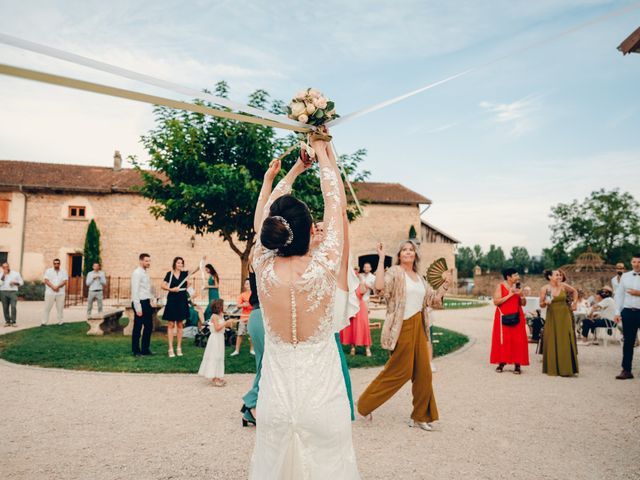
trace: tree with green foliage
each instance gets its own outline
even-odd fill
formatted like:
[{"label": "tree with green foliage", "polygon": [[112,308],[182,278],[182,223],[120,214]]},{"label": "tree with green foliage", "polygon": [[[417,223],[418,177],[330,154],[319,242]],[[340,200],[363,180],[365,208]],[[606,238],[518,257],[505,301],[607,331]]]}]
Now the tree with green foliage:
[{"label": "tree with green foliage", "polygon": [[417,233],[415,228],[414,225],[411,225],[409,230],[408,237],[410,239],[416,239],[417,237]]},{"label": "tree with green foliage", "polygon": [[[150,155],[149,170],[144,170],[139,162],[133,160],[143,179],[141,194],[152,201],[151,213],[157,218],[161,217],[170,222],[178,222],[193,230],[197,234],[218,233],[241,260],[241,279],[247,276],[249,253],[255,242],[256,233],[253,229],[253,215],[264,174],[270,162],[298,141],[296,135],[278,136],[272,127],[247,123],[157,106],[154,110],[156,127],[142,137],[142,142]],[[296,181],[293,193],[308,205],[315,219],[319,219],[323,211],[323,201],[318,178],[318,169],[316,164]],[[340,159],[351,181],[364,181],[370,173],[356,169],[367,153],[362,148],[351,155],[342,155]],[[271,100],[267,91],[257,90],[249,96],[248,105],[275,113],[284,113],[284,102]],[[298,153],[294,151],[283,159],[281,176],[295,163]],[[227,98],[229,89],[225,81],[215,86],[215,95]],[[226,108],[211,103],[195,100],[200,104],[219,109]],[[352,204],[348,212],[351,220],[358,214]]]},{"label": "tree with green foliage", "polygon": [[531,263],[531,258],[526,248],[519,246],[514,246],[511,251],[509,260],[507,261],[507,265],[516,269],[521,273],[529,270]]},{"label": "tree with green foliage", "polygon": [[94,220],[92,219],[89,224],[87,230],[84,247],[84,266],[83,270],[85,276],[91,270],[94,263],[101,263],[100,250],[100,232]]},{"label": "tree with green foliage", "polygon": [[504,252],[500,246],[496,247],[495,245],[491,244],[488,252],[484,257],[483,262],[486,266],[486,271],[500,271],[504,266],[506,261]]},{"label": "tree with green foliage", "polygon": [[473,251],[470,247],[463,246],[458,249],[455,259],[459,278],[468,278],[473,276],[473,270],[476,264],[475,261]]},{"label": "tree with green foliage", "polygon": [[[555,255],[554,260],[562,260],[560,253],[564,252],[572,260],[588,248],[599,254],[609,263],[627,260],[640,241],[640,204],[629,192],[620,192],[618,188],[608,191],[602,189],[593,192],[581,202],[574,200],[570,203],[561,203],[552,207],[550,216],[556,222],[551,226],[553,247],[549,253]],[[563,264],[556,263],[555,267]]]}]

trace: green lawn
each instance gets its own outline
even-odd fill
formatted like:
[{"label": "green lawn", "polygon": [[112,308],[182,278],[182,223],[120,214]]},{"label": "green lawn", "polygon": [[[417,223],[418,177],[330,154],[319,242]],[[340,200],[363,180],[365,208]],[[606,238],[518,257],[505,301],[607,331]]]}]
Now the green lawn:
[{"label": "green lawn", "polygon": [[[151,349],[156,355],[149,357],[132,357],[131,352],[131,338],[118,334],[99,337],[86,335],[88,328],[87,323],[70,323],[59,326],[55,325],[28,329],[0,336],[0,357],[8,361],[15,363],[81,370],[121,372],[178,373],[197,373],[204,349],[194,345],[193,339],[185,339],[183,346],[184,357],[167,358],[166,335],[162,333],[152,334]],[[354,357],[347,355],[348,364],[352,368],[376,366],[384,364],[388,358],[388,352],[380,348],[380,329],[371,330],[373,343],[373,356],[368,358],[364,354],[364,349],[358,349],[358,354]],[[233,347],[227,347],[227,356],[225,362],[226,373],[255,373],[255,358],[250,354],[247,340],[245,339],[239,356],[229,357]],[[440,356],[462,347],[469,339],[464,335],[434,326],[434,331],[443,335],[433,335],[438,342],[434,346],[434,356]],[[350,350],[345,347],[345,354]],[[123,319],[123,325],[128,321]]]}]

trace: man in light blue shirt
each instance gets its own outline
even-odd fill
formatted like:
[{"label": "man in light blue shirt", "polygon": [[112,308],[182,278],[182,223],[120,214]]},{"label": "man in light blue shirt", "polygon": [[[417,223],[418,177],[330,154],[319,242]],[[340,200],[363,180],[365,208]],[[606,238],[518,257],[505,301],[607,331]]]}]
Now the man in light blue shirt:
[{"label": "man in light blue shirt", "polygon": [[16,307],[17,303],[18,287],[24,284],[24,282],[19,272],[11,270],[9,263],[5,262],[1,265],[0,278],[0,302],[2,303],[5,326],[16,327],[17,314]]},{"label": "man in light blue shirt", "polygon": [[103,309],[103,287],[107,284],[105,273],[101,269],[100,263],[94,262],[91,271],[87,274],[85,282],[88,288],[87,311],[87,315],[91,316],[93,304],[97,299],[98,307],[98,313],[102,313]]}]

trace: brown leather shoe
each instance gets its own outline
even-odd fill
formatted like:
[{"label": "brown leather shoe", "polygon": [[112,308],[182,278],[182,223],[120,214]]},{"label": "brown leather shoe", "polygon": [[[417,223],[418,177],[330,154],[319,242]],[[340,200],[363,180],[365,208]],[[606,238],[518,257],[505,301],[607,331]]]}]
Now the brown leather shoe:
[{"label": "brown leather shoe", "polygon": [[614,378],[621,380],[629,379],[633,379],[634,377],[632,373],[624,370],[622,370],[620,374]]}]

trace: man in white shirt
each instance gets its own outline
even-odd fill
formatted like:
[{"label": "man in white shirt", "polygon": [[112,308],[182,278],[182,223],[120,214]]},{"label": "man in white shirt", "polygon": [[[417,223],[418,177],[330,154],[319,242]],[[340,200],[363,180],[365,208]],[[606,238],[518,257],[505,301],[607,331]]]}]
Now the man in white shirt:
[{"label": "man in white shirt", "polygon": [[56,308],[58,325],[62,325],[64,321],[63,314],[65,295],[65,288],[68,282],[68,275],[66,271],[61,268],[61,263],[60,259],[54,259],[52,268],[47,269],[44,275],[45,291],[45,304],[42,325],[47,325],[52,307],[55,303]]},{"label": "man in white shirt", "polygon": [[5,321],[5,327],[16,327],[17,312],[16,307],[17,303],[18,287],[24,284],[24,282],[19,272],[11,270],[8,262],[3,262],[0,274],[0,302],[2,303],[3,313]]},{"label": "man in white shirt", "polygon": [[[131,278],[131,296],[132,304],[135,314],[134,319],[131,319],[134,323],[132,334],[132,353],[135,356],[148,355],[153,355],[149,348],[152,329],[153,327],[153,310],[151,304],[151,300],[153,297],[151,282],[148,272],[150,265],[150,255],[146,253],[139,254],[139,265],[133,272]],[[142,334],[142,339],[140,342],[141,332]]]},{"label": "man in white shirt", "polygon": [[107,284],[105,273],[101,269],[100,263],[96,262],[92,266],[92,271],[89,272],[86,277],[86,284],[88,288],[87,311],[87,315],[90,316],[92,312],[93,303],[97,300],[98,306],[98,312],[102,314],[103,308],[103,287]]},{"label": "man in white shirt", "polygon": [[624,263],[620,263],[622,262],[616,264],[615,269],[616,267],[616,275],[611,279],[611,283],[614,295],[615,297],[615,292],[616,292],[620,283],[620,279],[623,274],[624,274],[625,270],[625,269]]},{"label": "man in white shirt", "polygon": [[634,255],[631,262],[632,270],[621,275],[620,282],[615,297],[617,309],[620,314],[615,318],[616,322],[622,321],[624,342],[623,347],[622,372],[615,379],[633,379],[632,368],[632,363],[635,344],[638,330],[640,327],[640,252]]},{"label": "man in white shirt", "polygon": [[363,297],[364,302],[368,306],[371,291],[374,287],[376,278],[372,271],[372,267],[370,263],[366,262],[363,266],[363,274],[362,274],[367,290]]}]

